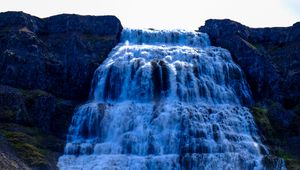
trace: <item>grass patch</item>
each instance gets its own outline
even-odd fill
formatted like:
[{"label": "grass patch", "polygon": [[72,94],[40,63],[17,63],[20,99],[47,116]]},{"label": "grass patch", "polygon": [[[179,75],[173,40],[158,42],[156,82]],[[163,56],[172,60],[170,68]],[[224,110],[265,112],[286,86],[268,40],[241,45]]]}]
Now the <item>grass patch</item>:
[{"label": "grass patch", "polygon": [[39,142],[39,141],[25,133],[18,131],[12,131],[2,130],[0,131],[3,135],[10,143],[15,150],[18,157],[26,162],[29,166],[34,167],[48,167],[49,165],[46,159],[46,151],[45,151],[40,148],[36,146]]},{"label": "grass patch", "polygon": [[44,151],[38,148],[31,144],[25,143],[16,143],[14,144],[13,145],[15,149],[16,149],[17,153],[20,157],[22,159],[26,162],[29,163],[30,166],[37,167],[48,167],[49,165],[45,155],[46,151]]},{"label": "grass patch", "polygon": [[275,155],[284,159],[285,160],[289,160],[293,159],[293,156],[290,154],[280,149],[278,149],[275,153]]},{"label": "grass patch", "polygon": [[48,135],[44,133],[38,128],[22,126],[17,124],[0,123],[0,132],[7,140],[15,150],[17,156],[27,164],[31,167],[39,169],[52,169],[50,163],[54,164],[48,160],[52,160],[56,161],[57,158],[53,158],[53,154],[63,151],[64,141],[61,140],[51,135]]},{"label": "grass patch", "polygon": [[266,105],[266,106],[257,105],[251,108],[252,113],[255,121],[258,127],[262,133],[264,142],[268,145],[273,156],[279,157],[283,159],[284,159],[286,166],[288,170],[300,170],[300,160],[295,157],[292,153],[285,149],[287,147],[288,143],[287,138],[283,135],[291,135],[289,134],[284,133],[287,132],[291,133],[292,130],[294,130],[295,135],[298,135],[297,129],[298,127],[299,120],[297,116],[299,107],[295,107],[293,110],[295,114],[295,116],[288,129],[286,128],[288,127],[283,127],[275,121],[273,121],[273,119],[272,115],[280,110],[281,108],[279,104],[271,101],[268,101]]},{"label": "grass patch", "polygon": [[256,123],[258,126],[262,131],[262,132],[267,139],[271,138],[272,140],[274,137],[274,131],[269,119],[267,115],[268,111],[266,108],[258,107],[252,107],[251,110]]},{"label": "grass patch", "polygon": [[296,159],[290,154],[280,149],[276,151],[275,155],[284,159],[286,166],[288,170],[300,170],[300,160]]},{"label": "grass patch", "polygon": [[294,159],[287,159],[289,160],[285,160],[286,166],[288,170],[300,170],[300,160]]},{"label": "grass patch", "polygon": [[249,42],[242,38],[241,39],[246,45],[247,43],[247,46],[254,50],[258,52],[258,51],[257,47]]}]

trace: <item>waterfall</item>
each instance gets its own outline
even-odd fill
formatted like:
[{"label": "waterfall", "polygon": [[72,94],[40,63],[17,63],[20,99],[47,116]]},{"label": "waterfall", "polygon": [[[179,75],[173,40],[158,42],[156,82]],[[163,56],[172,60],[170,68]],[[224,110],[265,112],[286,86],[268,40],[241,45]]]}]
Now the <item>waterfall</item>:
[{"label": "waterfall", "polygon": [[[269,150],[261,143],[252,115],[244,105],[252,103],[251,93],[242,71],[233,61],[228,50],[211,46],[207,34],[177,30],[170,31],[164,30],[146,30],[124,29],[122,33],[120,42],[111,52],[106,60],[98,68],[95,72],[90,94],[91,100],[77,109],[74,115],[70,126],[64,155],[59,158],[58,167],[63,170],[74,169],[113,169],[144,170],[211,169],[215,170],[230,169],[267,169],[263,162]],[[285,169],[283,160],[277,160],[274,164],[273,169]]]}]

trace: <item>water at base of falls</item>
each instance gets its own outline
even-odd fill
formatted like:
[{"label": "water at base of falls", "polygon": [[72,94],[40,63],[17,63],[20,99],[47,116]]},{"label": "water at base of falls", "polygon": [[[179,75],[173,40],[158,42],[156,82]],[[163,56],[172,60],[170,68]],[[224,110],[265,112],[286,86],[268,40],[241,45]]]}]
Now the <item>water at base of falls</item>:
[{"label": "water at base of falls", "polygon": [[77,109],[74,115],[70,126],[64,155],[59,158],[58,167],[63,170],[76,169],[81,170],[112,169],[141,170],[214,169],[285,169],[284,162],[278,158],[266,166],[264,159],[268,152],[267,148],[261,143],[252,115],[243,104],[252,102],[251,93],[241,70],[232,60],[229,52],[223,49],[210,46],[207,34],[192,32],[176,31],[139,30],[123,29],[120,44],[114,48],[105,61],[95,72],[91,94],[91,101]]}]

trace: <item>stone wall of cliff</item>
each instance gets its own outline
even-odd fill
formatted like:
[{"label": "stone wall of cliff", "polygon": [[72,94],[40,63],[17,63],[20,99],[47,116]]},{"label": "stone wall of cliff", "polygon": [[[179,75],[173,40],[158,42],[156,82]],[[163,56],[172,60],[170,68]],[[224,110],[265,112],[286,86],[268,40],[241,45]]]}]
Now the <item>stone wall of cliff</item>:
[{"label": "stone wall of cliff", "polygon": [[[288,164],[293,161],[300,170],[300,77],[300,23],[297,23],[290,27],[266,28],[251,28],[227,19],[225,20],[207,20],[204,26],[200,27],[199,31],[208,33],[213,45],[222,47],[227,49],[231,52],[234,59],[241,67],[245,73],[252,90],[256,103],[252,108],[253,114],[256,121],[261,130],[264,139],[276,154],[286,159]],[[292,167],[288,165],[291,170],[297,167]]]},{"label": "stone wall of cliff", "polygon": [[70,15],[65,14],[42,19],[37,18],[21,12],[7,12],[0,14],[0,62],[0,83],[3,84],[25,89],[39,89],[44,90],[62,98],[71,99],[85,100],[89,91],[92,76],[95,69],[102,62],[113,47],[118,43],[118,39],[122,28],[120,21],[115,16],[101,16],[103,17]]},{"label": "stone wall of cliff", "polygon": [[74,110],[78,104],[87,100],[94,71],[107,56],[110,51],[118,42],[122,27],[120,21],[115,16],[84,16],[64,14],[42,19],[30,15],[22,12],[6,12],[0,14],[0,134],[0,156],[0,166],[6,169],[25,169],[29,168],[42,169],[56,169],[56,162],[58,157],[63,151],[65,136]]}]

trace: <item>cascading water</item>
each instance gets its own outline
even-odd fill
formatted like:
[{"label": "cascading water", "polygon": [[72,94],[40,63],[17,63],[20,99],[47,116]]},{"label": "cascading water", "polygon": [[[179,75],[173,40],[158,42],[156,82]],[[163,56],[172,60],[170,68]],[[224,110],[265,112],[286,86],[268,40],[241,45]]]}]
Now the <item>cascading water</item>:
[{"label": "cascading water", "polygon": [[[266,169],[262,163],[263,155],[269,153],[261,142],[251,114],[243,104],[252,102],[251,95],[241,70],[232,60],[229,52],[224,49],[211,46],[207,35],[202,33],[181,31],[164,31],[123,29],[120,44],[115,47],[101,66],[96,70],[91,91],[92,100],[78,109],[75,113],[70,127],[65,150],[65,155],[61,156],[58,163],[59,169],[149,169],[153,170],[190,169]],[[275,169],[285,169],[283,161],[277,161]]]}]

